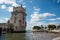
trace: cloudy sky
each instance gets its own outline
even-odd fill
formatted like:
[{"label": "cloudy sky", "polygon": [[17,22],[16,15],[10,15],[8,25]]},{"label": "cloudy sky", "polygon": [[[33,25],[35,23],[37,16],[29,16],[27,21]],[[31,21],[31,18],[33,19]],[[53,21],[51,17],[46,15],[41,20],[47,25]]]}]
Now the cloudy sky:
[{"label": "cloudy sky", "polygon": [[25,9],[26,7],[26,11],[27,15],[26,18],[27,24],[27,28],[25,29],[30,29],[31,30],[34,25],[39,25],[37,26],[44,25],[45,26],[49,24],[59,24],[60,22],[60,0],[0,0],[0,23],[6,23],[9,19],[11,17],[11,13],[13,10],[14,5],[16,7],[21,5],[22,4]]}]

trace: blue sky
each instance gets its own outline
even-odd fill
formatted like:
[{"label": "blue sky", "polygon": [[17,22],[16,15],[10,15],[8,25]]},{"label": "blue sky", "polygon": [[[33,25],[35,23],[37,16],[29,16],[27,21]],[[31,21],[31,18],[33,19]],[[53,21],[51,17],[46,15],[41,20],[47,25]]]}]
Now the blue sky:
[{"label": "blue sky", "polygon": [[26,11],[27,15],[26,18],[27,24],[27,28],[25,28],[31,30],[34,25],[39,25],[37,26],[44,25],[45,26],[49,24],[59,24],[60,22],[60,0],[0,0],[0,23],[6,23],[11,16],[11,13],[13,10],[14,5],[16,7],[22,4],[25,9],[26,7]]}]

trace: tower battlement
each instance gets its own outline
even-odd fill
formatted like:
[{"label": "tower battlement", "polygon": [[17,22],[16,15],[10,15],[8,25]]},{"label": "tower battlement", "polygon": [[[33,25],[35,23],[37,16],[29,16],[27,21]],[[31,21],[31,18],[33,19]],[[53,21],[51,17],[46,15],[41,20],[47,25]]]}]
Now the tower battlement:
[{"label": "tower battlement", "polygon": [[25,12],[26,10],[23,6],[19,6],[17,7],[13,7],[13,11],[21,11]]}]

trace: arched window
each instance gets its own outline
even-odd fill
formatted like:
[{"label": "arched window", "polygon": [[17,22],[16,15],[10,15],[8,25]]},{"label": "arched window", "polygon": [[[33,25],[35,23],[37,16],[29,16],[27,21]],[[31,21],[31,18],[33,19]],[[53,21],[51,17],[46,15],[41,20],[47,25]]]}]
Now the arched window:
[{"label": "arched window", "polygon": [[16,23],[16,18],[17,20],[16,16],[14,19],[14,23]]},{"label": "arched window", "polygon": [[21,23],[21,20],[19,20],[19,23]]}]

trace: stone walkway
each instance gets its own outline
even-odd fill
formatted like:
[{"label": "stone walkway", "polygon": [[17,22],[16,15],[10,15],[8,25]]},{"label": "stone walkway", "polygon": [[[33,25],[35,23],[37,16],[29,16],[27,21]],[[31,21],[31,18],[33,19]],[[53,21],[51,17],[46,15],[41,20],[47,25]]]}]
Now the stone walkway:
[{"label": "stone walkway", "polygon": [[60,40],[60,37],[56,38],[52,39],[54,40]]}]

